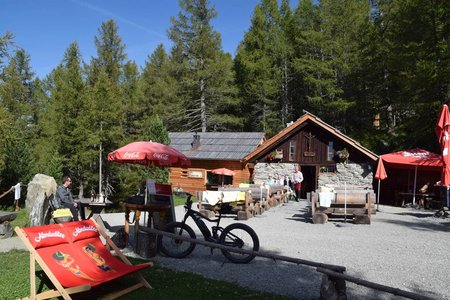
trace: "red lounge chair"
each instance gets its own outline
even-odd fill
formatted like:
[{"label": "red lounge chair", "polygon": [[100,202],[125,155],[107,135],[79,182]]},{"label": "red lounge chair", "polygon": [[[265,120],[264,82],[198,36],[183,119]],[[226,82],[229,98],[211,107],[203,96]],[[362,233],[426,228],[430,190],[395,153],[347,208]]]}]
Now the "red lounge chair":
[{"label": "red lounge chair", "polygon": [[[54,297],[61,297],[65,299],[71,299],[71,294],[87,291],[93,287],[136,272],[153,265],[151,262],[133,266],[96,222],[91,220],[25,228],[16,227],[15,230],[30,252],[30,297],[24,299],[46,299]],[[35,267],[36,261],[57,289],[36,294]],[[141,274],[136,273],[139,282],[125,289],[107,295],[106,299],[114,299],[142,287],[151,288],[150,284],[145,280]],[[103,244],[100,235],[105,239],[107,244],[112,248],[122,261],[113,256]]]}]

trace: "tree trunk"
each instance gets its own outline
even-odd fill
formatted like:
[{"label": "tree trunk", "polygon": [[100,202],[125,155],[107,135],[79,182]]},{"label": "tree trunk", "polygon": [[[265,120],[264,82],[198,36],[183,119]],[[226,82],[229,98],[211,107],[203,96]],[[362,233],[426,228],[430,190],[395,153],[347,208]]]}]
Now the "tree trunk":
[{"label": "tree trunk", "polygon": [[205,81],[203,77],[201,80],[200,78],[200,99],[201,117],[201,126],[202,132],[206,132],[207,128],[206,119],[206,113],[205,94]]}]

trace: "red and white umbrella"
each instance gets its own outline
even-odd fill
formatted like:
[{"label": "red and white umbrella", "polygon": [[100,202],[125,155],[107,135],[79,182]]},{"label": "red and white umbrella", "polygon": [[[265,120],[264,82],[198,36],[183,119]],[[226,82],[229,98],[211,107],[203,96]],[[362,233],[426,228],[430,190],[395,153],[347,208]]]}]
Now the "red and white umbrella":
[{"label": "red and white umbrella", "polygon": [[190,167],[190,160],[182,153],[169,146],[155,142],[149,142],[141,141],[139,142],[133,142],[113,151],[108,154],[108,160],[112,162],[138,164],[143,165],[147,167],[151,165],[158,167]]},{"label": "red and white umbrella", "polygon": [[379,208],[379,202],[380,192],[381,180],[383,180],[387,178],[387,176],[386,171],[382,160],[380,157],[379,161],[375,175],[375,178],[378,179],[378,184],[377,203],[377,211]]},{"label": "red and white umbrella", "polygon": [[226,168],[217,168],[219,169],[214,169],[211,171],[213,174],[229,176],[234,176],[235,174],[235,172]]},{"label": "red and white umbrella", "polygon": [[443,169],[441,176],[441,186],[450,186],[450,157],[449,153],[450,139],[450,115],[448,107],[446,104],[444,104],[438,119],[435,130],[436,132],[442,153],[442,157]]},{"label": "red and white umbrella", "polygon": [[234,176],[235,174],[235,172],[226,168],[217,168],[219,169],[214,169],[210,171],[214,174],[221,175],[222,177],[222,187],[224,184],[224,176]]},{"label": "red and white umbrella", "polygon": [[414,168],[415,171],[414,176],[413,201],[413,204],[415,204],[415,194],[417,179],[417,173],[418,169],[437,170],[441,169],[443,164],[442,163],[441,156],[423,149],[415,148],[413,149],[405,150],[387,154],[381,155],[378,163],[377,170],[375,174],[375,178],[379,180],[383,180],[387,178],[387,174],[384,167],[385,163],[389,167],[396,166],[404,168]]}]

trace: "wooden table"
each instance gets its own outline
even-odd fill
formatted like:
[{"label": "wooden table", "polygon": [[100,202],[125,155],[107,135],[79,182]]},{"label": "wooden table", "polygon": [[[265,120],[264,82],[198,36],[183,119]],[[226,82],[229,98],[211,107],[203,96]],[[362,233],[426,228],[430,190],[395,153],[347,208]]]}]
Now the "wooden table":
[{"label": "wooden table", "polygon": [[417,192],[419,193],[405,192],[400,192],[398,194],[402,201],[401,207],[402,205],[402,207],[406,204],[404,203],[413,202],[414,195],[417,200],[416,203],[425,207],[426,201],[432,200],[436,195],[433,193],[423,193]]},{"label": "wooden table", "polygon": [[[87,198],[83,198],[83,199],[74,201],[79,205],[79,210],[81,219],[84,220],[92,218],[92,217],[100,214],[105,208],[113,205],[113,202],[107,200],[104,202],[99,202],[91,201],[91,199]],[[86,219],[85,209],[86,207],[90,209],[90,213],[88,217]]]},{"label": "wooden table", "polygon": [[135,216],[134,220],[135,224],[134,229],[134,237],[135,245],[137,245],[138,235],[139,229],[140,223],[139,225],[140,220],[141,212],[148,212],[149,214],[147,224],[149,227],[151,224],[153,212],[158,212],[160,216],[159,219],[165,219],[165,215],[167,211],[172,207],[167,204],[151,203],[146,205],[134,204],[127,203],[123,202],[120,202],[120,205],[124,208],[125,212],[125,233],[126,245],[128,245],[130,224],[131,223],[129,219],[130,214],[131,210],[135,212]]}]

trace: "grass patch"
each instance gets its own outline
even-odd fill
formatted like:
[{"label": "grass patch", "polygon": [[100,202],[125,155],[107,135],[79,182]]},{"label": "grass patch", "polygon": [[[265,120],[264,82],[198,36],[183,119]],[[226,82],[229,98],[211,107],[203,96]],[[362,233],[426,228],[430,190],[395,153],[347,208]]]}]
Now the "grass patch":
[{"label": "grass patch", "polygon": [[[119,299],[158,299],[162,300],[169,299],[240,299],[253,299],[257,300],[264,299],[282,300],[292,298],[265,293],[241,287],[237,285],[225,282],[209,279],[199,275],[183,272],[178,272],[157,266],[144,270],[141,273],[149,282],[154,289],[148,289],[142,288]],[[28,252],[15,250],[5,253],[0,253],[0,267],[2,271],[0,274],[0,283],[1,299],[15,299],[24,297],[29,295],[29,256]],[[88,293],[78,295],[75,299],[94,299],[112,290],[129,286],[132,279],[127,277],[115,281],[109,284],[103,285],[94,289]],[[48,290],[46,278],[42,279],[37,276],[36,286],[44,285],[42,291]],[[144,261],[130,258],[134,265]]]},{"label": "grass patch", "polygon": [[29,217],[27,212],[25,208],[21,208],[20,211],[17,212],[17,216],[16,219],[11,222],[12,227],[19,226],[20,228],[27,227],[29,222]]}]

